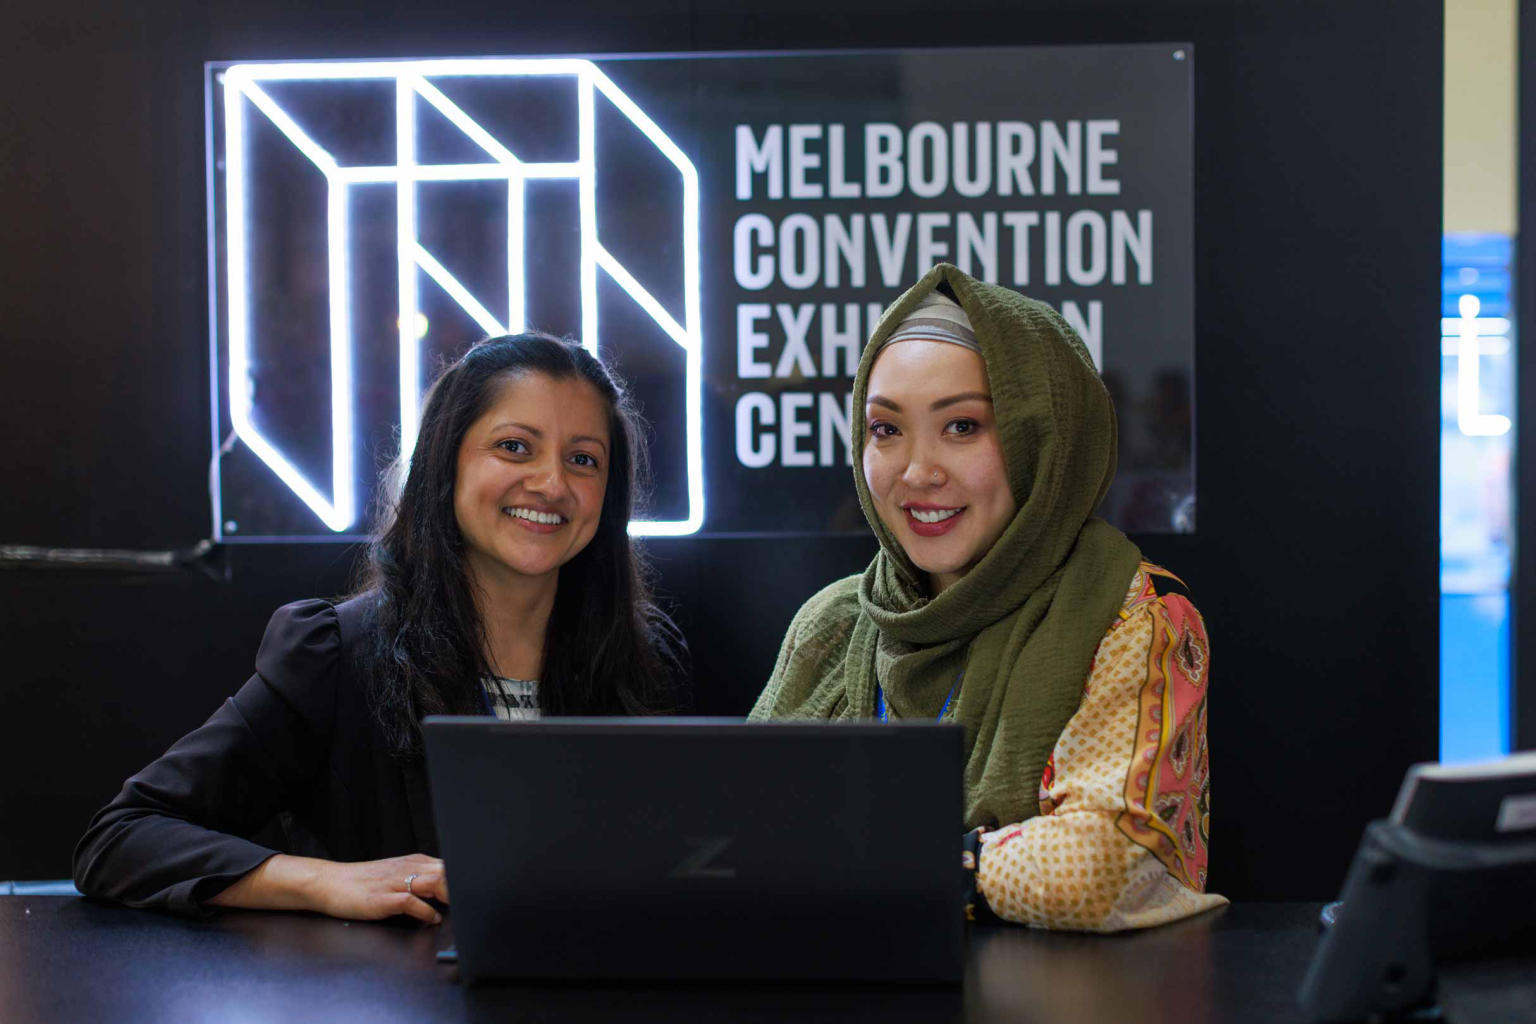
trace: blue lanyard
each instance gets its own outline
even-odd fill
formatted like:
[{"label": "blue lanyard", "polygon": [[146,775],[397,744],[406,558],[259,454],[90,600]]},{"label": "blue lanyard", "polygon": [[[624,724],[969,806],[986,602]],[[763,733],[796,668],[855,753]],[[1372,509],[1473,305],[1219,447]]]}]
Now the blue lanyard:
[{"label": "blue lanyard", "polygon": [[[965,669],[963,664],[935,721],[941,721],[948,712],[951,702],[961,682]],[[884,696],[883,689],[877,682],[877,716],[882,723],[889,721],[888,710]]]}]

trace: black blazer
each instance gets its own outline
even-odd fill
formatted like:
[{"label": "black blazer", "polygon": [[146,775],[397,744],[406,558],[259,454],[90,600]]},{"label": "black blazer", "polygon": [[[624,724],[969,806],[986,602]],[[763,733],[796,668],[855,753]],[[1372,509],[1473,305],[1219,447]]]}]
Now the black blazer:
[{"label": "black blazer", "polygon": [[422,762],[403,763],[391,755],[369,707],[357,657],[369,641],[370,596],[337,604],[313,599],[286,605],[273,614],[256,657],[256,673],[202,725],[125,783],[117,797],[96,815],[74,851],[74,881],[83,894],[186,913],[203,912],[201,904],[280,851],[353,862],[414,853],[439,855]]}]

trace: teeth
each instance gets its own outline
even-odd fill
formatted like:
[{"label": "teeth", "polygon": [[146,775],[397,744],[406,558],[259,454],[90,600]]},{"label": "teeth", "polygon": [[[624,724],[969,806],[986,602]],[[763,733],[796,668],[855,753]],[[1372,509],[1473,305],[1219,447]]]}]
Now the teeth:
[{"label": "teeth", "polygon": [[908,509],[909,513],[919,522],[928,523],[937,523],[948,519],[959,513],[962,509],[934,510],[930,511],[914,509]]},{"label": "teeth", "polygon": [[503,513],[514,518],[519,518],[546,525],[556,525],[565,521],[560,515],[553,513],[547,513],[527,508],[502,508]]}]

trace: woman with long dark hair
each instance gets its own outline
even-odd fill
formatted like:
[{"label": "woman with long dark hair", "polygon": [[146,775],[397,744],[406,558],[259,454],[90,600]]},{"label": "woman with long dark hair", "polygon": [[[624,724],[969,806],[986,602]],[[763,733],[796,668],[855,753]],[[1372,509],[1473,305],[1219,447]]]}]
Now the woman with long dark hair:
[{"label": "woman with long dark hair", "polygon": [[428,900],[448,900],[422,766],[420,720],[428,714],[493,714],[505,719],[560,715],[642,715],[673,711],[686,676],[686,649],[676,629],[652,601],[643,560],[626,532],[636,502],[642,455],[635,417],[619,385],[598,360],[575,343],[533,333],[483,340],[441,375],[430,392],[403,488],[372,545],[364,585],[348,601],[299,601],[275,612],[256,657],[256,674],[203,725],[134,777],[94,819],[75,851],[75,884],[87,895],[186,912],[217,906],[310,910],[359,920],[405,914],[430,922],[438,917]]}]

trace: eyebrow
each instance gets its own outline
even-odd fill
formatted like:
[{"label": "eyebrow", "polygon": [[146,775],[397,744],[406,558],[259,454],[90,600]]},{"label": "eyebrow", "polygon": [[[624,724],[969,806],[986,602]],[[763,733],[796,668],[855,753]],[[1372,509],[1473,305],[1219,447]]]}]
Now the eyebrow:
[{"label": "eyebrow", "polygon": [[[531,425],[518,422],[509,422],[498,424],[492,429],[493,433],[512,428],[524,431],[537,439],[543,440],[544,432],[540,429]],[[577,435],[570,438],[571,442],[585,442],[594,444],[602,448],[605,453],[608,449],[607,442],[598,437],[590,435]]]},{"label": "eyebrow", "polygon": [[[935,400],[930,406],[930,411],[937,411],[965,401],[976,400],[985,401],[991,404],[991,396],[985,393],[972,391],[962,393]],[[881,395],[869,395],[866,404],[882,406],[896,412],[902,411],[899,404]]]},{"label": "eyebrow", "polygon": [[974,391],[962,393],[937,400],[930,405],[930,410],[935,411],[963,402],[974,400],[984,401],[991,405],[992,398],[989,394]]}]

